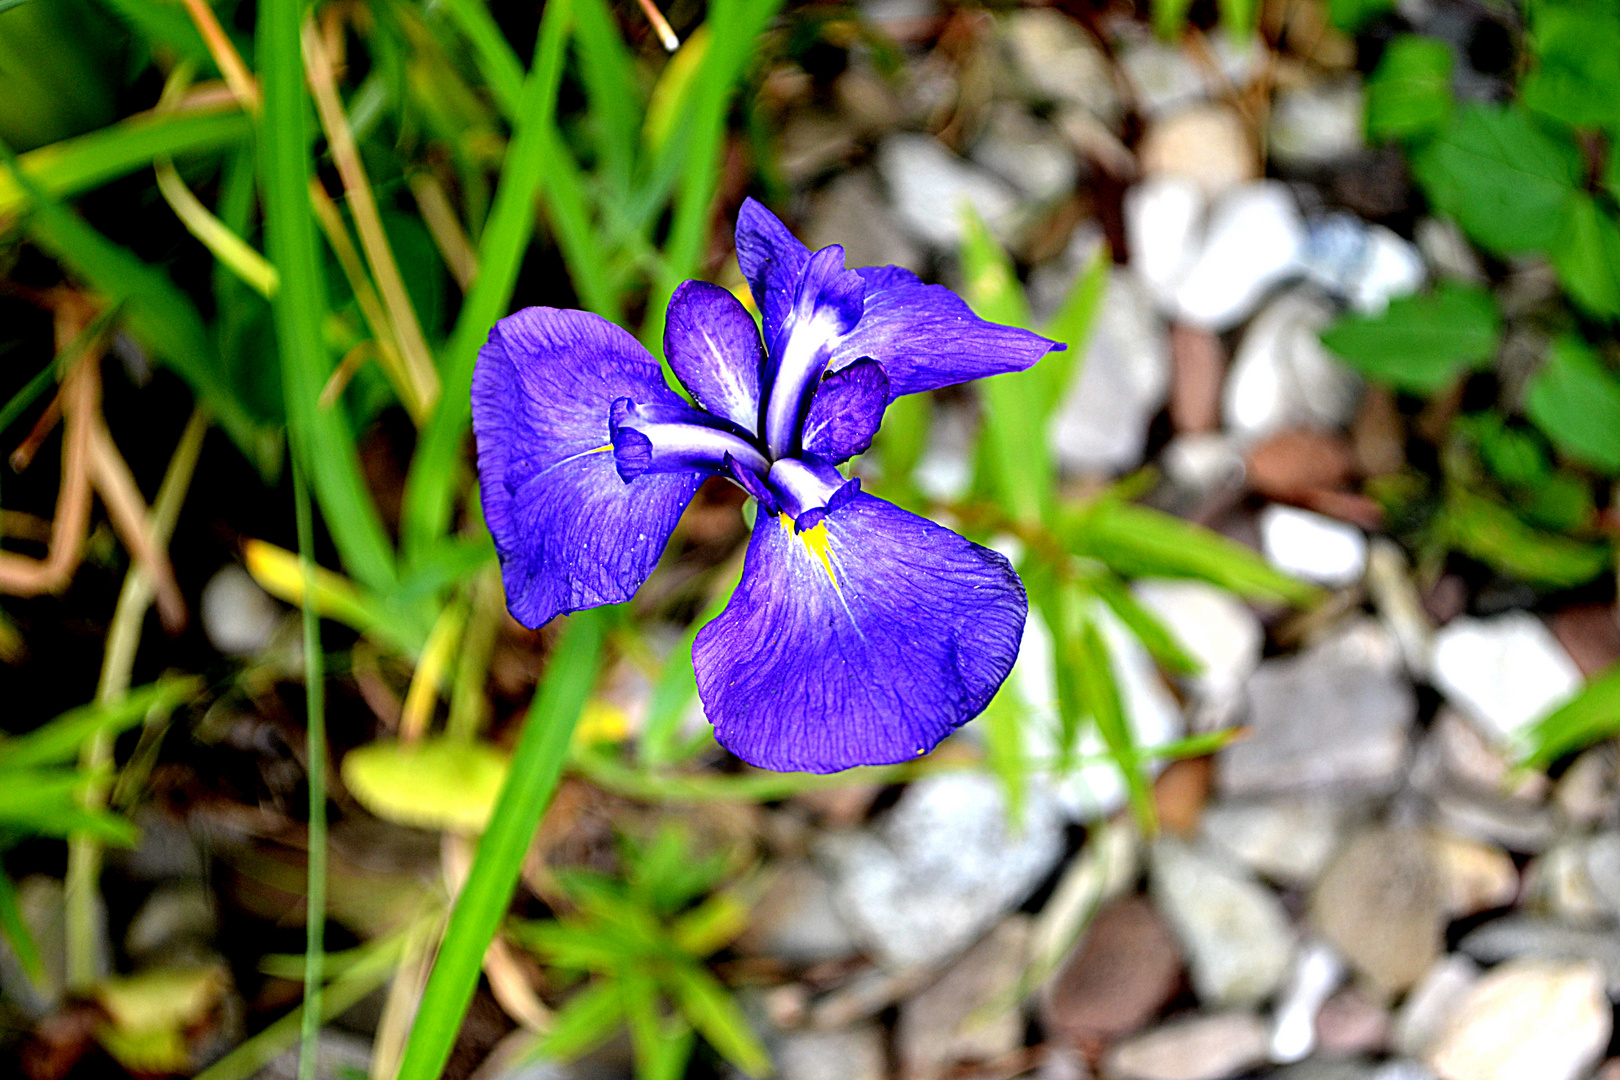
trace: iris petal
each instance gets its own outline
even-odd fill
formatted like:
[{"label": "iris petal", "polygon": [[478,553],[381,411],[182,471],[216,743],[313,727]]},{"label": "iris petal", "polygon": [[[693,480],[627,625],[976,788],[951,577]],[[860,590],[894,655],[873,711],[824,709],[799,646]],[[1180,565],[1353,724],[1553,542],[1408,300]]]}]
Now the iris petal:
[{"label": "iris petal", "polygon": [[747,197],[739,211],[735,233],[735,247],[740,269],[750,286],[754,300],[762,315],[766,342],[772,342],[793,305],[799,279],[810,256],[809,250],[791,234],[784,224],[756,200]]},{"label": "iris petal", "polygon": [[721,744],[749,763],[765,768],[826,773],[854,766],[913,760],[983,710],[1012,668],[1028,608],[1022,585],[1006,559],[935,524],[865,494],[857,494],[801,535],[784,526],[785,518],[758,517],[739,586],[727,610],[697,634],[694,660],[700,697]]},{"label": "iris petal", "polygon": [[836,371],[865,356],[879,361],[888,377],[890,399],[993,375],[1024,370],[1048,352],[1066,347],[1031,332],[981,320],[960,297],[942,286],[925,284],[912,272],[893,266],[856,270],[866,284],[864,312],[857,326],[837,343],[828,369]]},{"label": "iris petal", "polygon": [[761,370],[764,365],[764,350],[756,323],[741,303],[729,291],[703,281],[687,281],[677,288],[668,307],[664,339],[665,353],[672,370],[702,408],[752,432],[759,424]]},{"label": "iris petal", "polygon": [[627,483],[617,473],[610,432],[610,412],[615,399],[626,398],[659,406],[686,407],[665,383],[659,365],[632,336],[600,317],[582,312],[532,307],[499,321],[479,354],[472,385],[472,409],[484,513],[500,557],[509,608],[519,623],[536,628],[556,615],[628,599],[652,571],[683,510],[705,477],[698,472],[651,474]]},{"label": "iris petal", "polygon": [[881,365],[869,358],[863,358],[825,377],[818,386],[806,416],[802,440],[805,451],[836,464],[868,449],[880,425],[889,397],[889,381]]},{"label": "iris petal", "polygon": [[649,473],[672,473],[697,469],[716,472],[726,471],[728,458],[760,472],[768,470],[771,464],[744,434],[725,421],[678,401],[675,405],[665,401],[648,405],[621,398],[613,403],[610,414],[610,431],[619,475],[627,482]]},{"label": "iris petal", "polygon": [[857,325],[862,316],[865,285],[858,273],[844,269],[842,247],[833,244],[812,254],[797,285],[792,309],[774,338],[768,338],[767,397],[760,434],[774,456],[793,454],[799,450],[798,438],[809,399],[826,368],[839,339]]}]

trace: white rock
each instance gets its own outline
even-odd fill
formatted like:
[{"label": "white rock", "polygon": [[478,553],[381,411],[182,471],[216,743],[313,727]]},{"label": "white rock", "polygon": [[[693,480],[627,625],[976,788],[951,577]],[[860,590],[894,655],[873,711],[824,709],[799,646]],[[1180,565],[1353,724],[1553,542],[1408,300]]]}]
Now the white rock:
[{"label": "white rock", "polygon": [[1511,961],[1485,975],[1467,994],[1425,1058],[1443,1080],[1576,1080],[1600,1058],[1611,1034],[1612,1014],[1599,969],[1592,962]]},{"label": "white rock", "polygon": [[1308,278],[1347,301],[1354,309],[1365,314],[1378,314],[1386,308],[1390,300],[1411,294],[1421,287],[1426,277],[1425,263],[1418,248],[1383,226],[1368,226],[1349,213],[1333,213],[1313,221],[1308,228],[1303,267]]},{"label": "white rock", "polygon": [[1210,844],[1273,881],[1290,886],[1309,886],[1319,878],[1339,844],[1344,814],[1333,802],[1307,797],[1249,802],[1222,801],[1207,807],[1200,821],[1201,833]]},{"label": "white rock", "polygon": [[1270,288],[1300,270],[1305,243],[1305,230],[1295,200],[1286,186],[1274,181],[1260,181],[1235,188],[1212,207],[1205,242],[1199,255],[1176,290],[1175,302],[1181,318],[1194,325],[1218,331],[1226,330],[1246,319]]},{"label": "white rock", "polygon": [[1294,951],[1294,931],[1280,902],[1272,892],[1240,868],[1211,853],[1171,838],[1160,838],[1151,851],[1151,880],[1154,899],[1184,947],[1193,984],[1201,1001],[1214,1006],[1255,1005],[1267,999],[1286,979]]},{"label": "white rock", "polygon": [[1110,277],[1106,295],[1078,374],[1049,422],[1048,437],[1056,461],[1062,468],[1081,473],[1108,473],[1124,471],[1140,464],[1151,418],[1162,407],[1167,395],[1171,369],[1167,331],[1138,283],[1130,275],[1115,274]]},{"label": "white rock", "polygon": [[1576,694],[1583,684],[1578,667],[1541,620],[1528,612],[1514,611],[1484,619],[1457,617],[1437,633],[1433,657],[1433,675],[1448,700],[1495,738],[1510,741],[1522,736],[1533,723]]},{"label": "white rock", "polygon": [[1160,462],[1170,480],[1177,485],[1200,493],[1239,488],[1244,481],[1247,468],[1242,449],[1230,436],[1220,432],[1182,433],[1173,437],[1161,453]]},{"label": "white rock", "polygon": [[259,653],[269,644],[283,610],[252,578],[244,568],[230,562],[216,572],[206,585],[201,596],[200,611],[205,633],[214,648],[227,656],[247,656]]},{"label": "white rock", "polygon": [[815,851],[830,879],[835,907],[871,953],[893,971],[934,965],[958,953],[1021,901],[1044,879],[1062,854],[1064,821],[1053,801],[1038,788],[1029,792],[1018,829],[1009,824],[1002,787],[989,775],[964,771],[936,774],[911,784],[891,811],[872,829],[825,835]]},{"label": "white rock", "polygon": [[1195,181],[1207,197],[1219,196],[1239,184],[1256,178],[1258,174],[1256,152],[1242,119],[1228,106],[1216,104],[1202,104],[1181,110],[1154,123],[1148,128],[1137,148],[1139,162],[1144,176],[1175,176]]},{"label": "white rock", "polygon": [[[1182,737],[1184,724],[1179,706],[1162,679],[1155,664],[1136,637],[1101,603],[1090,605],[1087,613],[1097,622],[1109,651],[1112,669],[1136,746],[1145,748],[1162,745]],[[1049,759],[1057,755],[1057,733],[1060,729],[1057,695],[1053,675],[1052,640],[1044,622],[1038,617],[1027,621],[1019,655],[1010,680],[1027,710],[1026,750],[1037,759]],[[1126,803],[1127,791],[1119,769],[1111,761],[1095,761],[1051,781],[1051,790],[1064,811],[1074,820],[1089,820],[1110,815]],[[1078,754],[1097,759],[1106,755],[1108,749],[1094,725],[1087,725],[1077,743]]]},{"label": "white rock", "polygon": [[1006,183],[958,158],[932,137],[902,132],[886,139],[877,150],[877,166],[887,185],[901,223],[920,240],[941,249],[953,249],[962,239],[962,208],[970,204],[995,234],[1005,236],[1014,227],[1018,204],[1016,193]]},{"label": "white rock", "polygon": [[1466,956],[1453,953],[1440,958],[1408,994],[1396,1018],[1392,1034],[1394,1048],[1401,1053],[1420,1058],[1429,1048],[1479,978],[1479,966]]},{"label": "white rock", "polygon": [[857,1027],[830,1031],[811,1031],[790,1033],[779,1040],[773,1055],[781,1080],[882,1080],[888,1074],[884,1035],[877,1025],[862,1025]]},{"label": "white rock", "polygon": [[1229,717],[1244,684],[1259,664],[1264,643],[1264,632],[1254,611],[1228,591],[1202,582],[1189,580],[1141,579],[1132,587],[1138,599],[1164,623],[1178,642],[1202,665],[1202,670],[1186,679],[1197,703],[1198,727],[1206,729],[1221,725]]},{"label": "white rock", "polygon": [[1108,59],[1074,19],[1053,8],[1022,9],[1005,18],[1007,39],[1022,77],[1036,97],[1083,107],[1110,127],[1118,122],[1122,109]]},{"label": "white rock", "polygon": [[1131,270],[1140,278],[1161,308],[1172,308],[1177,288],[1196,259],[1201,246],[1201,234],[1207,202],[1199,185],[1184,177],[1165,176],[1149,179],[1129,189],[1124,197],[1124,218]]},{"label": "white rock", "polygon": [[1278,92],[1273,103],[1269,126],[1268,149],[1272,159],[1284,166],[1299,168],[1326,165],[1355,154],[1363,148],[1363,96],[1359,78],[1349,77]]},{"label": "white rock", "polygon": [[1330,355],[1320,342],[1319,332],[1333,317],[1333,309],[1312,289],[1296,289],[1285,293],[1268,305],[1247,329],[1239,345],[1223,391],[1223,416],[1227,429],[1244,441],[1253,441],[1293,427],[1333,430],[1343,427],[1353,417],[1359,395],[1360,382],[1350,370]]},{"label": "white rock", "polygon": [[1200,1015],[1166,1024],[1122,1041],[1110,1051],[1104,1062],[1104,1075],[1113,1080],[1227,1080],[1264,1061],[1266,1045],[1265,1027],[1257,1017],[1243,1011]]},{"label": "white rock", "polygon": [[1345,968],[1335,952],[1327,945],[1316,941],[1303,948],[1297,956],[1289,981],[1280,996],[1274,1015],[1269,1042],[1270,1059],[1276,1063],[1288,1063],[1301,1060],[1310,1054],[1316,1042],[1316,1018],[1323,1005],[1345,976]]},{"label": "white rock", "polygon": [[1031,199],[1046,202],[1070,195],[1079,172],[1075,155],[1068,142],[1048,126],[1034,119],[1017,106],[1005,105],[994,112],[986,131],[972,147],[972,160],[1012,184]]},{"label": "white rock", "polygon": [[1259,522],[1264,553],[1270,562],[1283,571],[1329,587],[1345,587],[1360,581],[1366,569],[1368,550],[1365,535],[1356,527],[1313,512],[1272,503],[1261,512]]},{"label": "white rock", "polygon": [[1478,255],[1458,226],[1450,219],[1431,218],[1420,219],[1414,230],[1414,239],[1428,265],[1437,276],[1482,285],[1486,283],[1486,276]]}]

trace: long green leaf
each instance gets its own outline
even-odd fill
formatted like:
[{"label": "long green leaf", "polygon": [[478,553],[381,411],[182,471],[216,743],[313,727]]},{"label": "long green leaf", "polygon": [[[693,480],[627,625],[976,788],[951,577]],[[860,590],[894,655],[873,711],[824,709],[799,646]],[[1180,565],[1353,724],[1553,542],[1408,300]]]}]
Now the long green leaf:
[{"label": "long green leaf", "polygon": [[[246,140],[253,130],[249,117],[232,108],[190,112],[146,113],[96,131],[18,155],[23,172],[54,198],[69,198],[152,163],[159,156],[174,157],[235,146]],[[0,217],[25,207],[30,202],[26,191],[7,174],[0,174]]]},{"label": "long green leaf", "polygon": [[1620,665],[1615,665],[1589,682],[1577,696],[1536,723],[1527,736],[1529,748],[1524,764],[1532,768],[1544,768],[1562,756],[1620,732]]},{"label": "long green leaf", "polygon": [[599,609],[570,617],[552,655],[530,710],[505,783],[486,830],[481,836],[467,880],[458,896],[403,1055],[398,1080],[434,1080],[444,1067],[475,989],[485,952],[509,906],[524,858],[559,779],[574,728],[594,682],[609,613]]},{"label": "long green leaf", "polygon": [[84,742],[97,735],[115,733],[140,722],[152,712],[170,709],[202,692],[203,680],[193,677],[170,677],[131,691],[117,702],[104,705],[88,705],[68,711],[45,725],[21,736],[0,740],[0,769],[27,768],[75,760]]},{"label": "long green leaf", "polygon": [[546,175],[547,124],[555,107],[569,16],[569,0],[547,3],[541,22],[535,65],[523,85],[515,134],[508,148],[495,201],[480,244],[478,277],[466,298],[442,360],[443,391],[433,416],[423,431],[407,481],[401,523],[402,540],[407,556],[414,561],[448,529],[457,482],[461,443],[470,419],[470,388],[476,355],[494,322],[505,313],[533,230],[536,200]]},{"label": "long green leaf", "polygon": [[273,304],[288,422],[318,499],[326,523],[348,572],[373,589],[383,590],[394,583],[395,571],[391,546],[359,466],[354,438],[342,409],[321,407],[319,399],[333,368],[322,334],[326,294],[310,201],[309,121],[300,39],[303,4],[298,0],[266,0],[260,5],[257,40],[264,99],[259,160],[264,197],[265,229],[270,258],[280,273],[281,284]]}]

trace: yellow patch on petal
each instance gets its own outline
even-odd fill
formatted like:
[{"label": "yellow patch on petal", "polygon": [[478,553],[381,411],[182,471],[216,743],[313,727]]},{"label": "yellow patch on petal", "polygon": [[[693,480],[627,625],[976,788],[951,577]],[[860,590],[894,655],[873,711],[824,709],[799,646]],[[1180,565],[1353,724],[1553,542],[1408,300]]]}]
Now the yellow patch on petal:
[{"label": "yellow patch on petal", "polygon": [[783,513],[779,518],[782,528],[787,535],[800,541],[811,556],[818,559],[836,590],[840,587],[833,567],[829,548],[830,537],[823,523],[818,523],[813,527],[801,533],[795,531],[795,526],[787,514]]}]

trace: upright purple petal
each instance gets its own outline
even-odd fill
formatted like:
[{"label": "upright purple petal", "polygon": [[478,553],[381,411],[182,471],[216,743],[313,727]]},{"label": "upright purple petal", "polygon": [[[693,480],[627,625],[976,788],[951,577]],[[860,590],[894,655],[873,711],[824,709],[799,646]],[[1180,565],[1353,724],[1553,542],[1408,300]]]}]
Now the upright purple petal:
[{"label": "upright purple petal", "polygon": [[836,371],[865,356],[879,361],[888,376],[890,399],[997,374],[1025,370],[1049,352],[1065,347],[1031,332],[981,320],[958,295],[941,286],[925,284],[912,272],[893,266],[857,269],[866,284],[864,313],[855,329],[836,344],[829,368]]},{"label": "upright purple petal", "polygon": [[750,286],[754,300],[762,315],[766,343],[772,342],[793,304],[799,278],[810,256],[809,250],[797,240],[780,220],[756,200],[747,197],[739,211],[735,233],[735,247],[740,269]]},{"label": "upright purple petal", "polygon": [[831,245],[812,254],[797,285],[793,305],[776,336],[768,338],[767,395],[760,435],[774,456],[798,453],[798,440],[809,399],[826,368],[839,340],[857,325],[862,317],[865,283],[858,273],[844,269],[842,246]]},{"label": "upright purple petal", "polygon": [[479,354],[472,385],[472,409],[484,514],[500,556],[509,609],[521,624],[537,628],[556,615],[628,599],[650,574],[683,510],[705,477],[700,473],[653,473],[627,483],[617,473],[610,432],[610,413],[617,398],[684,408],[684,402],[665,385],[659,365],[632,336],[600,317],[583,312],[531,307],[498,322]]},{"label": "upright purple petal", "polygon": [[708,283],[694,280],[679,285],[668,306],[664,339],[665,353],[672,370],[702,408],[751,432],[758,428],[760,413],[760,383],[765,357],[758,327],[744,306],[729,291]]},{"label": "upright purple petal", "polygon": [[726,610],[696,636],[694,660],[700,697],[720,743],[747,762],[764,768],[825,773],[856,766],[913,760],[984,709],[1010,670],[1017,654],[1027,610],[1024,589],[1003,557],[879,499],[859,493],[802,535],[785,525],[786,517],[758,517],[738,589]]},{"label": "upright purple petal", "polygon": [[805,451],[836,464],[868,449],[880,425],[890,394],[889,381],[881,365],[869,358],[863,358],[825,377],[817,387],[805,420],[802,442]]}]

